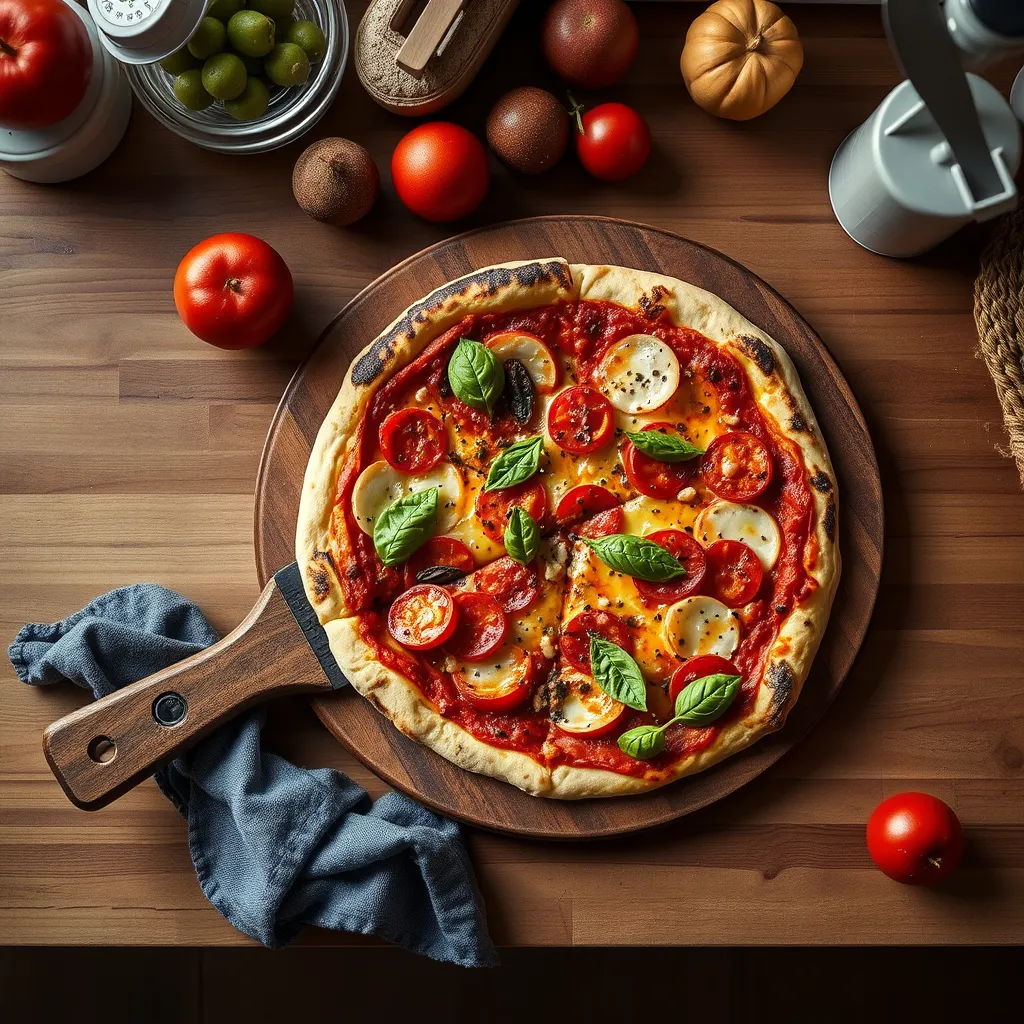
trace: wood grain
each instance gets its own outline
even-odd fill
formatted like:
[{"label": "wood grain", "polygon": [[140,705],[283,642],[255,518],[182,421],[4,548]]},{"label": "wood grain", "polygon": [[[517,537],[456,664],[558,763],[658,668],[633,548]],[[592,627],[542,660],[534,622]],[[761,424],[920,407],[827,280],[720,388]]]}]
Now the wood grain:
[{"label": "wood grain", "polygon": [[[520,179],[492,161],[493,185],[482,209],[458,230],[528,215],[581,213],[634,218],[698,240],[741,262],[787,297],[825,342],[857,396],[878,452],[887,512],[886,561],[873,628],[838,699],[807,739],[771,769],[721,803],[642,837],[556,847],[466,830],[499,944],[650,943],[672,939],[687,944],[799,942],[936,943],[1019,941],[1024,931],[1024,871],[1006,858],[1024,839],[1024,504],[1013,465],[997,451],[1004,440],[994,389],[975,348],[971,293],[982,231],[965,232],[922,260],[879,259],[851,243],[830,215],[825,174],[835,148],[899,79],[875,8],[793,6],[807,61],[791,94],[765,116],[743,125],[714,120],[692,106],[678,75],[678,55],[687,25],[703,4],[638,4],[641,56],[623,83],[602,95],[642,110],[656,139],[651,164],[634,182],[611,186],[588,180],[571,156],[542,179]],[[241,621],[259,594],[252,547],[253,487],[261,447],[282,389],[325,325],[369,280],[456,229],[419,222],[400,207],[387,179],[389,152],[410,124],[366,98],[349,69],[335,105],[310,139],[342,134],[369,147],[385,178],[381,203],[362,224],[340,231],[305,219],[293,204],[288,179],[302,143],[266,157],[241,159],[197,151],[136,110],[124,142],[108,163],[82,181],[47,189],[0,176],[0,631],[9,639],[25,621],[54,621],[111,587],[149,579],[190,595],[223,633]],[[7,943],[233,944],[246,941],[205,901],[194,879],[182,820],[150,782],[95,815],[71,807],[46,765],[39,740],[46,725],[86,701],[73,686],[29,690],[4,667],[0,691],[0,928]],[[258,233],[281,251],[296,277],[297,307],[288,331],[262,351],[221,353],[191,339],[175,318],[170,285],[179,258],[206,234],[229,229]],[[873,870],[858,834],[878,799],[906,788],[930,790],[953,804],[974,841],[955,890],[937,893],[903,890]],[[472,87],[445,115],[480,132],[490,105],[506,88],[529,83],[557,89],[535,45],[539,4],[524,2]],[[265,732],[273,748],[305,765],[337,767],[378,795],[386,787],[330,737],[304,701],[275,704]],[[653,916],[627,907],[653,864],[645,905],[662,898]],[[160,386],[139,397],[150,363],[160,370]],[[306,942],[361,942],[349,936],[308,933]],[[1005,93],[1011,75],[992,76]]]},{"label": "wood grain", "polygon": [[785,729],[718,766],[648,795],[621,799],[566,802],[538,800],[500,782],[465,772],[405,737],[355,692],[344,691],[317,698],[313,707],[326,726],[356,756],[391,785],[447,815],[478,826],[536,838],[567,840],[617,835],[668,822],[722,799],[775,763],[808,732],[837,694],[866,632],[879,585],[883,539],[881,486],[871,441],[858,406],[836,365],[810,327],[777,293],[738,264],[705,247],[654,228],[605,218],[550,217],[525,219],[456,236],[410,258],[359,293],[329,326],[315,351],[290,382],[270,428],[257,483],[255,522],[256,568],[261,581],[294,558],[293,537],[305,465],[319,426],[333,403],[351,359],[412,303],[458,274],[490,264],[557,254],[574,263],[602,261],[670,275],[715,292],[780,343],[793,359],[826,439],[838,477],[843,573],[828,630],[800,700]]}]

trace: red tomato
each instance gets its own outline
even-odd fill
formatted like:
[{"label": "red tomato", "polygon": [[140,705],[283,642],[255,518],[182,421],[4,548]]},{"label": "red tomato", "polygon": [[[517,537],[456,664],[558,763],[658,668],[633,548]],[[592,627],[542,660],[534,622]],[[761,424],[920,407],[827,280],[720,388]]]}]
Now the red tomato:
[{"label": "red tomato", "polygon": [[443,459],[446,449],[446,434],[441,422],[428,411],[420,409],[404,409],[389,414],[380,427],[379,438],[382,451],[387,462],[394,468],[408,474],[421,473],[430,470]]},{"label": "red tomato", "polygon": [[928,794],[908,792],[889,797],[877,806],[867,824],[866,837],[869,853],[878,868],[889,877],[906,884],[929,885],[940,881],[952,873],[960,862],[964,849],[963,829],[954,811],[942,801]]},{"label": "red tomato", "polygon": [[406,563],[404,570],[404,586],[410,588],[416,584],[416,575],[425,569],[435,566],[452,566],[466,573],[472,572],[476,567],[476,562],[469,548],[460,541],[443,537],[432,537],[415,552]]},{"label": "red tomato", "polygon": [[708,447],[702,459],[702,471],[708,487],[719,497],[727,500],[740,502],[752,500],[764,492],[770,483],[773,475],[773,464],[771,455],[766,445],[754,435],[746,432],[729,432],[715,438]]},{"label": "red tomato", "polygon": [[457,670],[453,675],[453,680],[460,693],[468,703],[482,710],[493,712],[508,711],[523,703],[531,693],[536,677],[535,663],[529,654],[518,648],[510,647],[502,657],[500,672],[477,674],[473,671]]},{"label": "red tomato", "polygon": [[415,650],[427,650],[445,643],[455,631],[458,618],[454,599],[450,593],[440,586],[425,584],[413,587],[395,600],[388,613],[388,629],[394,639],[403,646]]},{"label": "red tomato", "polygon": [[560,393],[553,401],[548,413],[548,432],[553,441],[563,450],[576,455],[588,454],[600,448],[612,435],[614,427],[614,414],[611,404],[598,390],[585,385],[575,385]]},{"label": "red tomato", "polygon": [[620,503],[619,499],[605,487],[594,485],[580,485],[570,489],[559,501],[556,510],[556,517],[560,525],[568,524],[584,518],[589,518],[601,512],[618,507]]},{"label": "red tomato", "polygon": [[623,0],[556,0],[545,16],[542,28],[542,46],[545,57],[553,71],[572,85],[593,90],[606,88],[620,79],[630,67],[638,53],[639,29],[633,13]]},{"label": "red tomato", "polygon": [[476,500],[476,511],[486,535],[497,543],[503,543],[504,535],[512,507],[518,506],[530,515],[539,525],[547,513],[547,494],[542,484],[534,479],[512,487],[494,491],[481,491]]},{"label": "red tomato", "polygon": [[405,135],[395,148],[391,163],[392,179],[399,198],[413,212],[431,222],[448,222],[467,216],[481,203],[489,187],[489,170],[485,151],[479,140],[463,127],[447,122],[438,121],[421,124]]},{"label": "red tomato", "polygon": [[742,675],[732,662],[716,655],[701,655],[689,659],[675,671],[670,681],[668,695],[673,708],[680,691],[691,682],[706,676],[717,674]]},{"label": "red tomato", "polygon": [[[696,471],[697,459],[679,463],[670,463],[657,460],[640,451],[627,439],[623,446],[623,466],[628,480],[639,493],[651,497],[664,499],[675,498],[680,491],[689,485]],[[674,433],[676,428],[668,422],[655,422],[642,427],[643,431],[658,431]]]},{"label": "red tomato", "polygon": [[576,135],[577,153],[585,169],[594,176],[605,181],[619,181],[631,177],[643,167],[649,157],[651,146],[651,135],[646,120],[636,111],[622,103],[603,103],[582,115],[582,132]]},{"label": "red tomato", "polygon": [[90,80],[93,67],[92,45],[85,24],[68,5],[58,0],[4,0],[0,5],[0,127],[17,130],[30,130],[48,127],[68,117],[81,103]]},{"label": "red tomato", "polygon": [[594,539],[624,532],[625,515],[621,506],[598,514],[574,530],[577,536],[590,539]]},{"label": "red tomato", "polygon": [[591,634],[596,634],[614,643],[631,654],[633,650],[633,640],[625,623],[614,614],[604,611],[585,611],[575,616],[563,629],[559,641],[561,654],[573,667],[587,674],[591,673],[590,655],[589,651]]},{"label": "red tomato", "polygon": [[174,280],[174,300],[179,314],[188,329],[203,341],[225,349],[243,349],[261,345],[280,329],[287,317],[293,302],[292,277],[282,257],[264,241],[245,233],[226,233],[208,237],[187,253],[179,265]]},{"label": "red tomato", "polygon": [[535,565],[525,566],[506,555],[479,570],[474,578],[476,589],[494,596],[505,612],[509,614],[526,608],[538,598],[541,592],[540,579]]},{"label": "red tomato", "polygon": [[483,661],[500,647],[507,633],[508,621],[497,599],[489,594],[478,592],[457,592],[454,597],[458,610],[458,623],[446,646],[449,653],[459,660],[468,661]]},{"label": "red tomato", "polygon": [[706,565],[705,592],[714,597],[730,608],[739,608],[753,600],[760,589],[763,578],[763,569],[757,555],[746,544],[731,540],[719,540],[710,545],[705,553]]},{"label": "red tomato", "polygon": [[649,607],[672,604],[697,592],[700,588],[706,569],[705,555],[701,546],[693,537],[681,530],[667,529],[650,534],[647,539],[663,547],[684,565],[687,574],[679,580],[658,584],[636,579],[632,580],[642,602]]}]

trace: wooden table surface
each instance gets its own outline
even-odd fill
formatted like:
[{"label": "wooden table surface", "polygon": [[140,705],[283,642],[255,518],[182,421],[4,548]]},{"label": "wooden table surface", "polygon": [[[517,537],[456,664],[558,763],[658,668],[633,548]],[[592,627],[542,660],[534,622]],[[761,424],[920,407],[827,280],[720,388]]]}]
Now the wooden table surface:
[{"label": "wooden table surface", "polygon": [[[606,94],[636,105],[651,122],[656,148],[644,173],[619,187],[589,181],[571,157],[542,179],[515,179],[495,163],[490,196],[469,223],[447,228],[417,221],[398,204],[388,181],[388,154],[410,123],[373,106],[350,70],[332,110],[311,136],[346,135],[371,149],[386,179],[382,200],[364,223],[343,231],[308,221],[293,204],[288,178],[300,145],[254,159],[208,154],[174,137],[136,108],[125,142],[105,166],[78,182],[41,188],[0,175],[0,631],[9,639],[23,622],[57,620],[112,587],[144,580],[162,583],[196,599],[216,626],[225,632],[249,609],[257,593],[252,546],[253,485],[265,430],[290,374],[330,318],[361,287],[402,258],[456,230],[524,215],[568,212],[608,214],[654,223],[720,249],[772,283],[811,321],[844,369],[872,430],[886,487],[887,553],[880,600],[868,639],[841,696],[809,739],[746,789],[706,811],[660,831],[594,845],[549,845],[469,832],[495,940],[502,944],[1005,943],[1024,938],[1024,506],[1013,465],[996,450],[1003,438],[993,386],[975,352],[971,289],[982,231],[975,231],[912,263],[884,260],[855,246],[831,217],[825,178],[832,152],[899,78],[874,9],[792,7],[806,46],[806,65],[792,93],[774,111],[744,126],[713,120],[690,103],[676,61],[695,6],[638,5],[642,55],[626,80]],[[80,812],[67,802],[44,764],[39,737],[45,725],[84,700],[71,686],[38,691],[21,685],[5,662],[0,683],[0,933],[5,943],[226,944],[245,942],[205,901],[191,871],[183,822],[150,782],[100,813]],[[198,343],[177,322],[170,293],[173,270],[186,249],[210,233],[233,229],[258,233],[283,253],[296,279],[296,311],[290,328],[263,351],[230,354]],[[942,892],[902,888],[872,869],[861,838],[867,815],[883,794],[925,788],[952,803],[971,837],[965,867]],[[480,130],[489,105],[506,86],[553,83],[536,58],[537,4],[525,3],[470,92],[445,115]],[[272,745],[305,765],[336,765],[378,794],[383,786],[333,741],[302,702],[275,706],[269,728]],[[320,932],[306,941],[350,941]]]}]

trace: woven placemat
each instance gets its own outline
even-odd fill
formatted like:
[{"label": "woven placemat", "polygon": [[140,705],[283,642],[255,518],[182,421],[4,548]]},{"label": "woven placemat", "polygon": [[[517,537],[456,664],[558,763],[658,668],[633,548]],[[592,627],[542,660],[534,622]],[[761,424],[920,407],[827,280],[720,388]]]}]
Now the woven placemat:
[{"label": "woven placemat", "polygon": [[1024,488],[1024,207],[996,222],[990,241],[982,254],[980,271],[975,283],[974,312],[979,338],[978,352],[985,362],[994,381],[1009,439],[1010,453],[1015,460]]}]

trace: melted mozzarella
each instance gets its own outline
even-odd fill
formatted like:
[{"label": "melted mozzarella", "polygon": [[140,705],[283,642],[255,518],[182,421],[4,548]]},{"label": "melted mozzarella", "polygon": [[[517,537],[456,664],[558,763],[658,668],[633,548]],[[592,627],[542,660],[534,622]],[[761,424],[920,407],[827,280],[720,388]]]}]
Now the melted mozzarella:
[{"label": "melted mozzarella", "polygon": [[662,406],[672,398],[680,384],[680,368],[678,359],[670,347],[659,339],[649,335],[638,334],[628,336],[611,346],[603,357],[599,371],[603,379],[602,389],[613,406],[620,411],[632,415],[650,412]]},{"label": "melted mozzarella", "polygon": [[506,332],[494,336],[486,341],[486,345],[493,350],[499,360],[515,359],[524,364],[540,394],[552,391],[556,384],[558,375],[557,366],[550,350],[541,340],[533,335],[514,332]]},{"label": "melted mozzarella", "polygon": [[478,662],[457,662],[452,674],[458,675],[466,688],[484,698],[496,696],[509,691],[519,685],[529,667],[528,654],[506,640],[495,654],[486,660]]},{"label": "melted mozzarella", "polygon": [[665,616],[664,625],[665,638],[670,647],[683,658],[711,654],[727,658],[733,654],[739,644],[739,629],[738,620],[724,604],[712,598],[704,596],[693,596],[685,599],[670,607]]},{"label": "melted mozzarella", "polygon": [[460,472],[451,464],[443,463],[426,474],[408,475],[397,470],[384,461],[378,461],[365,468],[356,481],[352,496],[352,509],[358,525],[365,533],[372,535],[374,523],[382,511],[394,502],[408,495],[431,487],[438,488],[437,532],[447,531],[464,516],[464,488]]},{"label": "melted mozzarella", "polygon": [[773,517],[757,506],[733,503],[726,501],[715,501],[702,512],[696,523],[696,537],[705,547],[721,539],[739,541],[749,546],[757,555],[766,570],[770,570],[777,560],[781,549],[781,538],[779,529]]},{"label": "melted mozzarella", "polygon": [[569,685],[569,691],[560,706],[555,723],[563,731],[578,735],[584,735],[606,727],[617,720],[623,713],[624,705],[612,698],[597,686],[589,676],[578,672],[564,672],[561,679]]}]

